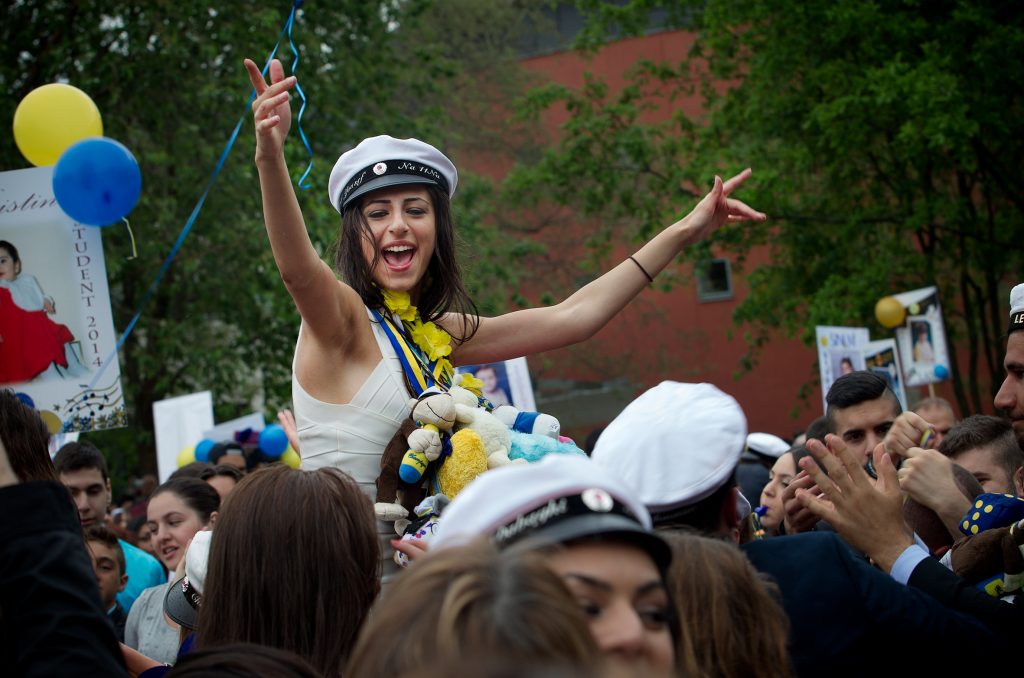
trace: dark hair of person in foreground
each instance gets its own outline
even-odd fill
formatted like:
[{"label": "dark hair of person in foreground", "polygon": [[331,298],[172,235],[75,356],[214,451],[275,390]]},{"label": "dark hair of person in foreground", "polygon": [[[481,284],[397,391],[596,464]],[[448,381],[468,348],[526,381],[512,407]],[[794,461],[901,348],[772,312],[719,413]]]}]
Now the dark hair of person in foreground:
[{"label": "dark hair of person in foreground", "polygon": [[483,542],[428,554],[394,579],[361,633],[345,673],[362,678],[387,678],[410,675],[432,675],[430,670],[480,658],[513,666],[571,666],[595,670],[603,661],[579,604],[558,575],[548,568],[541,554],[514,550],[499,552],[491,543]]},{"label": "dark hair of person in foreground", "polygon": [[787,645],[789,626],[787,614],[777,599],[778,589],[758,573],[739,549],[731,543],[694,534],[662,533],[674,550],[668,581],[682,629],[677,649],[677,662],[682,675],[733,678],[752,676],[783,678],[793,676]]},{"label": "dark hair of person in foreground", "polygon": [[21,401],[11,389],[0,389],[0,436],[6,448],[11,467],[21,482],[42,481],[57,481],[57,475],[49,456],[48,449],[50,433],[38,412]]},{"label": "dark hair of person in foreground", "polygon": [[219,515],[211,544],[203,604],[200,611],[197,647],[203,650],[234,643],[251,643],[283,649],[300,656],[325,675],[339,675],[379,589],[380,548],[371,503],[351,478],[333,467],[304,472],[276,464],[250,474],[237,485]]},{"label": "dark hair of person in foreground", "polygon": [[200,650],[184,655],[166,675],[169,678],[322,678],[322,674],[316,671],[309,663],[292,653],[275,648],[243,643],[237,643],[206,650]]}]

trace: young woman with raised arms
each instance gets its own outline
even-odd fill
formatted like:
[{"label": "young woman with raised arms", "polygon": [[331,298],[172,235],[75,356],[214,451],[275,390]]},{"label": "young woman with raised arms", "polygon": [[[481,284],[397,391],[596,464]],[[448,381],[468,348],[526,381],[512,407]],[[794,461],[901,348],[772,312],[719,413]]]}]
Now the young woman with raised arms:
[{"label": "young woman with raised arms", "polygon": [[[283,147],[291,122],[289,91],[296,85],[276,60],[271,65],[269,86],[252,60],[244,62],[257,96],[253,104],[256,136],[255,159],[260,179],[266,227],[277,266],[302,318],[293,365],[293,398],[304,469],[335,465],[353,476],[372,498],[382,451],[408,413],[409,391],[401,359],[437,372],[440,383],[452,364],[482,364],[543,352],[580,342],[595,334],[683,250],[727,222],[765,219],[765,215],[729,196],[751,175],[749,169],[724,182],[717,176],[713,188],[688,215],[670,225],[622,263],[554,306],[517,311],[492,318],[479,316],[464,287],[455,257],[455,239],[450,204],[457,182],[457,169],[443,153],[422,141],[381,136],[367,139],[340,157],[330,176],[329,197],[342,218],[336,267],[343,280],[317,254],[308,235],[285,162]],[[402,339],[411,347],[412,359],[401,347]]]}]

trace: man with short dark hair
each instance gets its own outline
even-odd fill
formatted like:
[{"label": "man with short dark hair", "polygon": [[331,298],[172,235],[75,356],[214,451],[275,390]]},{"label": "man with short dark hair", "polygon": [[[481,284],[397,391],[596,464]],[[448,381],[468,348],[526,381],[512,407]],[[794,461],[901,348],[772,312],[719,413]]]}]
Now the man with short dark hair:
[{"label": "man with short dark hair", "polygon": [[124,633],[127,614],[117,601],[117,594],[124,590],[128,577],[125,571],[125,558],[117,536],[113,531],[101,525],[94,525],[86,529],[85,536],[103,607],[114,626],[119,642],[124,642]]},{"label": "man with short dark hair", "polygon": [[[826,395],[825,433],[831,433],[840,437],[852,453],[869,465],[873,449],[884,440],[903,410],[898,399],[884,378],[874,372],[861,370],[845,374],[834,381]],[[817,525],[818,519],[795,498],[799,489],[817,491],[810,477],[804,473],[798,475],[783,492],[782,499],[785,513],[784,528],[787,534],[809,531]]]},{"label": "man with short dark hair", "polygon": [[[54,459],[54,465],[61,481],[69,490],[78,510],[79,519],[83,528],[104,524],[111,499],[111,491],[106,462],[99,450],[89,442],[70,442],[61,447]],[[135,600],[144,589],[166,583],[166,577],[162,565],[152,556],[123,540],[119,540],[125,558],[128,581],[123,591],[117,594],[117,601],[127,614]]]},{"label": "man with short dark hair", "polygon": [[983,415],[976,415],[967,418],[953,428],[938,450],[972,473],[986,492],[1024,496],[1024,455],[1017,441],[1012,425],[1004,419]]},{"label": "man with short dark hair", "polygon": [[833,383],[826,396],[826,420],[829,432],[842,438],[848,449],[857,456],[869,461],[874,448],[883,441],[894,421],[903,411],[897,396],[889,387],[884,378],[870,371],[857,371],[842,376]]}]

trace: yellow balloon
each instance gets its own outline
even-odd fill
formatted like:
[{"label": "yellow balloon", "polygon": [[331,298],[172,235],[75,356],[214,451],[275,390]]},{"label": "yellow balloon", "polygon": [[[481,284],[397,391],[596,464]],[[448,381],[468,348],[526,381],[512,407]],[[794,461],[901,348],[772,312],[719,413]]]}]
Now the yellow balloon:
[{"label": "yellow balloon", "polygon": [[195,454],[195,450],[194,446],[189,446],[182,449],[177,458],[177,466],[180,468],[196,461]]},{"label": "yellow balloon", "polygon": [[38,88],[29,93],[19,104],[14,114],[13,129],[16,145],[28,161],[37,166],[53,165],[68,147],[85,138],[103,136],[103,127],[100,112],[89,96],[79,89],[67,84],[53,83]]},{"label": "yellow balloon", "polygon": [[881,299],[876,303],[875,310],[876,317],[880,324],[888,328],[894,328],[903,324],[906,316],[906,308],[894,297],[888,296]]},{"label": "yellow balloon", "polygon": [[301,464],[301,458],[290,445],[281,456],[279,460],[286,465],[294,469],[298,469]]},{"label": "yellow balloon", "polygon": [[63,429],[63,423],[59,417],[52,411],[45,410],[40,412],[40,417],[46,425],[51,434],[55,434],[61,432]]}]

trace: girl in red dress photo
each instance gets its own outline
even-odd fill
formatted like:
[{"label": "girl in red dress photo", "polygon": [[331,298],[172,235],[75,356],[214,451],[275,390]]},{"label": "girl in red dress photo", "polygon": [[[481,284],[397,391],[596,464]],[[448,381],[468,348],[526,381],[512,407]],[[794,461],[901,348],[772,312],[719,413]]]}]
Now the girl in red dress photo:
[{"label": "girl in red dress photo", "polygon": [[52,320],[49,316],[56,312],[54,300],[46,296],[35,276],[22,273],[22,267],[17,248],[7,240],[0,240],[0,385],[27,382],[52,369],[57,375],[77,377],[88,373],[69,344],[76,340],[67,327]]}]

